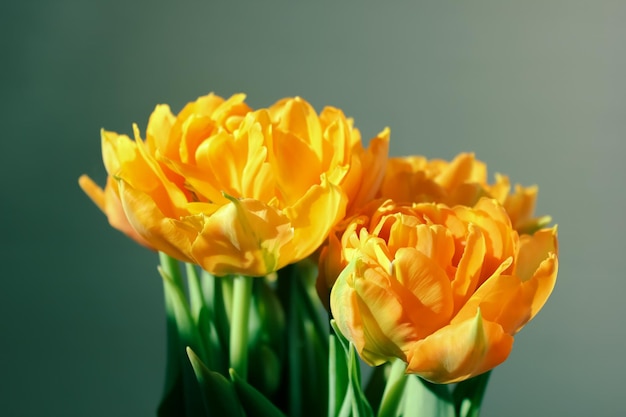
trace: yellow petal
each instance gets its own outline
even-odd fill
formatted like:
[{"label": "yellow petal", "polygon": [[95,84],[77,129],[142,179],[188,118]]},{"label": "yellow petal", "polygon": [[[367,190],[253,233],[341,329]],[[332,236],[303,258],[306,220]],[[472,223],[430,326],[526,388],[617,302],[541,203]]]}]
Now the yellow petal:
[{"label": "yellow petal", "polygon": [[430,258],[413,248],[401,248],[396,254],[393,264],[393,274],[397,281],[392,281],[391,287],[401,300],[406,316],[410,318],[415,337],[420,338],[425,337],[449,321],[453,308],[453,298],[449,279],[445,271]]},{"label": "yellow petal", "polygon": [[543,306],[552,292],[555,286],[558,269],[558,256],[554,253],[550,253],[547,258],[541,263],[530,280],[525,281],[523,284],[523,291],[526,297],[532,297],[532,302],[529,320],[531,320],[539,311]]},{"label": "yellow petal", "polygon": [[119,135],[114,132],[106,131],[102,128],[101,133],[101,144],[103,160],[107,173],[113,176],[117,175],[121,167],[128,162],[137,159],[138,151],[134,142],[127,135]]},{"label": "yellow petal", "polygon": [[416,342],[407,353],[408,364],[407,372],[416,374],[430,381],[437,383],[455,383],[483,373],[493,368],[504,361],[509,355],[513,342],[513,337],[505,333],[498,324],[484,320],[479,310],[472,319],[444,327],[426,339]]},{"label": "yellow petal", "polygon": [[84,175],[79,178],[79,185],[83,190],[101,210],[106,216],[111,226],[125,234],[138,243],[148,248],[153,249],[152,245],[139,235],[131,225],[128,220],[124,212],[117,190],[117,183],[109,176],[104,191],[87,176]]},{"label": "yellow petal", "polygon": [[331,307],[340,329],[345,336],[353,342],[361,357],[370,365],[376,366],[394,357],[403,357],[402,346],[413,341],[415,337],[409,317],[405,313],[401,300],[391,287],[388,275],[382,270],[375,268],[370,268],[358,259],[354,259],[350,266],[341,274],[331,292]]},{"label": "yellow petal", "polygon": [[390,130],[387,128],[370,141],[367,151],[362,151],[355,154],[353,153],[349,171],[342,186],[350,198],[349,202],[348,213],[355,211],[373,199],[374,199],[382,183],[385,173],[389,149]]},{"label": "yellow petal", "polygon": [[170,140],[170,134],[172,127],[176,120],[168,105],[163,104],[156,106],[149,119],[146,131],[146,144],[149,148],[153,156],[158,148],[160,154],[168,158],[177,158],[179,145],[178,141],[174,141]]},{"label": "yellow petal", "polygon": [[462,153],[457,156],[446,168],[435,177],[435,181],[447,190],[451,190],[465,183],[469,183],[473,182],[484,183],[486,180],[486,167],[483,163],[476,161],[473,154],[467,153]]},{"label": "yellow petal", "polygon": [[275,121],[277,130],[290,133],[306,143],[310,146],[319,158],[323,155],[322,142],[322,130],[319,119],[313,107],[307,102],[299,97],[294,97],[281,100],[269,108],[273,120]]},{"label": "yellow petal", "polygon": [[197,231],[180,221],[165,216],[152,198],[147,194],[134,188],[121,179],[119,183],[120,198],[128,221],[137,232],[143,238],[156,250],[163,252],[177,259],[187,262],[194,262],[190,254],[191,243],[197,235]]},{"label": "yellow petal", "polygon": [[522,283],[517,276],[501,274],[495,274],[485,281],[465,304],[452,321],[452,323],[458,323],[469,320],[478,308],[486,320],[500,324],[504,332],[513,336],[530,318],[533,294],[523,292]]},{"label": "yellow petal", "polygon": [[254,276],[261,276],[273,272],[285,264],[281,255],[282,247],[293,239],[293,228],[287,217],[274,208],[256,200],[248,199],[238,200],[231,197],[226,197],[231,201],[224,205],[211,215],[205,218],[201,233],[193,243],[192,252],[195,259],[204,269],[216,275],[239,274]]},{"label": "yellow petal", "polygon": [[524,281],[528,280],[532,277],[539,266],[543,261],[547,259],[550,253],[557,253],[557,227],[539,230],[533,235],[522,235],[520,238],[520,244],[517,269],[516,274]]},{"label": "yellow petal", "polygon": [[458,265],[452,284],[452,288],[454,295],[455,311],[461,308],[478,286],[486,253],[486,246],[484,237],[480,229],[471,224],[468,226],[468,232],[465,242],[465,249]]},{"label": "yellow petal", "polygon": [[330,183],[323,176],[321,184],[311,186],[304,196],[294,205],[283,210],[286,215],[291,221],[294,231],[293,241],[289,242],[284,249],[286,258],[294,262],[308,256],[321,246],[332,228],[344,217],[347,202],[345,195],[338,186]]}]

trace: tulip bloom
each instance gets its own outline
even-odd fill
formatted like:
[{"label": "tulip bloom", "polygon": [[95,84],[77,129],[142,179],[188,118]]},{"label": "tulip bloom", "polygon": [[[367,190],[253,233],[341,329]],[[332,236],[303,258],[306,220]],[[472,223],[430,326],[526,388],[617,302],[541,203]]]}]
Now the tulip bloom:
[{"label": "tulip bloom", "polygon": [[330,301],[331,310],[340,330],[354,345],[366,363],[375,366],[394,358],[407,362],[407,371],[437,383],[455,383],[486,372],[504,361],[510,353],[514,336],[541,309],[554,287],[558,266],[556,228],[543,229],[532,235],[517,235],[504,208],[495,200],[482,197],[473,207],[427,203],[400,205],[390,201],[368,208],[363,215],[355,217],[347,226],[341,240],[342,258],[348,262],[333,286]]},{"label": "tulip bloom", "polygon": [[470,153],[461,153],[450,162],[437,159],[429,160],[421,156],[398,157],[389,159],[384,180],[378,194],[380,198],[409,203],[428,202],[444,203],[450,206],[459,205],[473,206],[481,197],[495,198],[503,205],[512,221],[513,227],[521,233],[530,233],[543,227],[551,221],[549,216],[534,218],[533,214],[538,190],[536,186],[526,187],[516,185],[513,194],[508,177],[496,173],[495,183],[489,185],[486,164],[478,160]]},{"label": "tulip bloom", "polygon": [[243,94],[237,94],[226,100],[212,93],[186,105],[178,115],[173,115],[167,105],[158,105],[150,117],[144,140],[138,128],[134,125],[134,139],[112,132],[102,131],[103,160],[109,177],[105,190],[100,190],[87,176],[80,179],[83,188],[105,213],[115,227],[147,246],[183,261],[196,263],[215,275],[235,274],[264,275],[308,256],[320,246],[333,226],[344,216],[350,200],[371,198],[381,181],[387,154],[388,130],[384,131],[366,151],[362,146],[359,133],[340,110],[328,106],[318,115],[309,103],[298,97],[282,100],[268,108],[254,111],[245,103]]}]

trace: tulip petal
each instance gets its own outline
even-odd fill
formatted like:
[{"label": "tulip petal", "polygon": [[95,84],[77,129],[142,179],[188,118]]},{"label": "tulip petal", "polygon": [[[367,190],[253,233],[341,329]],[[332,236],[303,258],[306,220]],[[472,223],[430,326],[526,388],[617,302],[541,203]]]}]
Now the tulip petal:
[{"label": "tulip petal", "polygon": [[165,216],[155,202],[149,195],[134,188],[123,180],[119,180],[120,199],[129,222],[139,235],[151,244],[154,249],[165,253],[184,262],[194,262],[189,250],[192,242],[197,234],[197,230],[180,221]]},{"label": "tulip petal", "polygon": [[480,229],[471,224],[468,227],[468,233],[465,242],[466,249],[464,250],[458,265],[452,285],[452,290],[454,294],[454,303],[457,310],[462,307],[478,285],[486,252],[486,247],[484,238]]},{"label": "tulip petal", "polygon": [[338,186],[329,183],[323,175],[321,185],[313,185],[296,204],[282,210],[291,221],[294,231],[294,238],[284,249],[287,257],[295,261],[303,259],[315,251],[327,239],[328,231],[344,217],[347,202],[347,198]]},{"label": "tulip petal", "polygon": [[520,246],[516,272],[519,277],[524,281],[528,280],[532,277],[539,266],[548,256],[551,253],[557,253],[558,250],[556,237],[557,227],[539,230],[533,235],[522,235],[520,238]]},{"label": "tulip petal", "polygon": [[295,97],[281,100],[269,108],[270,113],[276,124],[277,131],[288,132],[308,144],[321,161],[321,155],[324,155],[322,141],[318,139],[322,138],[322,128],[319,119],[313,107],[307,102],[299,97]]},{"label": "tulip petal", "polygon": [[530,320],[535,317],[535,316],[543,306],[552,292],[555,286],[558,268],[558,259],[555,253],[550,253],[547,259],[542,262],[531,279],[525,282],[524,281],[523,290],[525,294],[532,293],[532,304],[529,319]]},{"label": "tulip petal", "polygon": [[465,183],[480,182],[485,182],[487,177],[486,166],[485,164],[475,159],[474,154],[468,153],[461,153],[442,170],[434,179],[437,183],[442,185],[446,190],[451,190]]},{"label": "tulip petal", "polygon": [[287,217],[274,208],[256,200],[248,199],[238,200],[232,197],[227,196],[231,203],[224,205],[212,214],[204,219],[202,230],[191,248],[194,258],[202,267],[216,275],[239,274],[262,276],[274,271],[284,265],[280,265],[282,247],[293,239],[293,228]]},{"label": "tulip petal", "polygon": [[388,274],[380,268],[370,268],[362,260],[355,258],[343,272],[337,280],[331,292],[331,309],[343,334],[354,344],[361,357],[370,365],[376,366],[394,357],[404,357],[402,347],[407,343],[416,340],[412,328],[411,321],[405,313],[401,298],[392,290]]},{"label": "tulip petal", "polygon": [[106,170],[109,175],[117,175],[121,167],[126,163],[135,160],[138,155],[138,150],[135,143],[126,135],[119,135],[114,132],[106,131],[102,128],[101,133],[101,144],[103,160]]},{"label": "tulip petal", "polygon": [[451,322],[459,323],[470,319],[479,307],[482,315],[486,320],[499,323],[506,333],[513,335],[530,319],[530,315],[533,295],[529,288],[528,294],[523,292],[522,283],[517,276],[502,273],[510,267],[511,259],[501,265],[472,295],[462,307]]},{"label": "tulip petal", "polygon": [[390,137],[390,129],[386,128],[375,137],[371,139],[367,149],[361,156],[362,162],[364,169],[362,175],[361,184],[358,192],[354,198],[354,207],[361,206],[368,202],[374,198],[384,178],[388,157]]},{"label": "tulip petal", "polygon": [[415,343],[407,353],[408,364],[407,372],[416,374],[430,381],[437,383],[455,383],[483,373],[502,363],[508,356],[511,350],[513,342],[513,337],[505,333],[500,325],[483,319],[479,310],[472,319],[445,327],[428,337]]},{"label": "tulip petal", "polygon": [[391,287],[400,299],[406,314],[410,319],[415,337],[424,338],[449,321],[453,308],[453,299],[449,279],[445,271],[434,261],[414,248],[401,248],[396,254],[393,263],[393,274],[396,280],[391,282]]}]

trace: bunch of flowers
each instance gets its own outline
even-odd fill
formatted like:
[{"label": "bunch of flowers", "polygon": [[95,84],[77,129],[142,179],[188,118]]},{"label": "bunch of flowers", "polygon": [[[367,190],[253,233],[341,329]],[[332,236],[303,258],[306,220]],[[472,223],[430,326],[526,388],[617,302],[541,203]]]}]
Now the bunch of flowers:
[{"label": "bunch of flowers", "polygon": [[337,108],[326,107],[319,113],[301,97],[283,99],[266,108],[254,110],[247,105],[243,93],[226,99],[210,94],[186,105],[176,116],[166,104],[155,107],[144,133],[133,125],[134,138],[102,130],[102,152],[108,178],[103,190],[85,175],[79,179],[81,187],[106,215],[111,225],[139,243],[159,253],[167,319],[168,350],[164,394],[158,409],[158,416],[477,416],[490,371],[509,356],[515,335],[538,313],[554,287],[558,265],[556,227],[547,227],[550,217],[533,217],[537,188],[511,187],[507,177],[499,175],[489,184],[486,166],[471,154],[461,154],[450,162],[419,157],[388,158],[389,130],[385,129],[364,147],[352,120]]}]

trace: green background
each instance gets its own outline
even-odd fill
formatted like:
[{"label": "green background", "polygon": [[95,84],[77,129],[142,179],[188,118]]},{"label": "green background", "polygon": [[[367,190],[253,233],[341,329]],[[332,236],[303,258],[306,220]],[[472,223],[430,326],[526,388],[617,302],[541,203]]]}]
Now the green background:
[{"label": "green background", "polygon": [[176,112],[187,102],[212,90],[223,96],[245,91],[252,107],[267,106],[283,96],[302,95],[319,110],[326,104],[339,107],[352,117],[366,139],[390,125],[392,155],[419,154],[450,159],[460,151],[473,151],[495,172],[507,173],[516,183],[540,185],[538,214],[551,214],[559,225],[561,266],[556,289],[541,314],[517,336],[511,358],[494,372],[486,396],[483,416],[624,416],[626,285],[624,266],[626,150],[626,1],[546,1],[316,2],[86,1],[4,2],[0,9],[1,79],[0,144],[0,277],[0,414],[8,416],[151,416],[160,396],[164,371],[164,319],[161,283],[156,271],[157,256],[139,247],[107,225],[106,219],[78,188],[77,177],[85,172],[102,184],[105,177],[100,154],[100,127],[130,134],[133,121],[143,129],[156,103],[169,103]]}]

